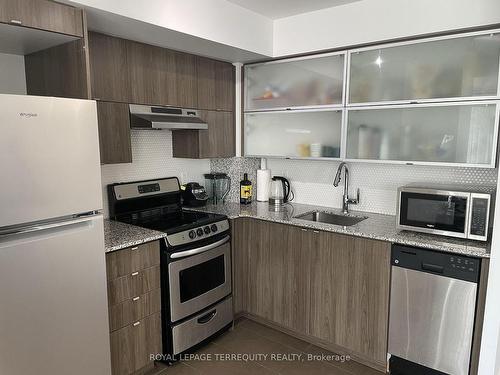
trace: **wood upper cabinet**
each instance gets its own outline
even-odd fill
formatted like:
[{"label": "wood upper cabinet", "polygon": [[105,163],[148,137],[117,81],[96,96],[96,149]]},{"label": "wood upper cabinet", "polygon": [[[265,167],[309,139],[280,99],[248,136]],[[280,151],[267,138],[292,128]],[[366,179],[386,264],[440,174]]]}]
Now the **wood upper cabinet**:
[{"label": "wood upper cabinet", "polygon": [[127,41],[123,39],[113,37],[101,34],[89,32],[89,51],[92,93],[92,98],[105,101],[113,101],[127,103],[131,102],[131,83],[129,73],[129,69],[127,47]]},{"label": "wood upper cabinet", "polygon": [[192,108],[197,108],[196,56],[132,41],[96,33],[89,33],[89,51],[91,64],[92,92],[93,98],[102,100],[151,105],[165,105]]},{"label": "wood upper cabinet", "polygon": [[129,108],[127,103],[121,103],[97,101],[98,128],[99,132],[100,156],[102,164],[131,163],[132,161],[131,136],[130,127]]},{"label": "wood upper cabinet", "polygon": [[24,56],[25,66],[26,86],[28,95],[51,96],[84,99],[89,99],[89,88],[87,72],[87,58],[84,46],[84,39],[82,38],[43,50],[29,54]]},{"label": "wood upper cabinet", "polygon": [[[191,108],[200,108],[198,104],[197,89],[198,82],[196,75],[196,57],[197,56],[185,53],[173,51],[169,51],[169,53],[173,53],[175,66],[174,65],[175,85],[175,96],[169,105]],[[169,82],[166,84],[174,84],[174,82]]]},{"label": "wood upper cabinet", "polygon": [[74,36],[83,37],[83,26],[82,11],[74,7],[48,0],[0,0],[0,22],[6,23],[55,32]]},{"label": "wood upper cabinet", "polygon": [[208,130],[177,130],[172,133],[173,145],[173,156],[181,158],[202,158],[231,157],[235,155],[235,121],[233,112],[213,111],[199,111],[200,118],[208,124]]},{"label": "wood upper cabinet", "polygon": [[195,56],[188,54],[136,42],[126,41],[127,61],[129,71],[131,103],[139,104],[166,105],[193,108],[197,108],[196,81],[196,71]]},{"label": "wood upper cabinet", "polygon": [[390,276],[390,243],[325,232],[319,232],[317,246],[311,247],[309,253],[311,264],[310,272],[311,276],[309,334],[342,348],[358,357],[383,366],[386,360],[388,327]]},{"label": "wood upper cabinet", "polygon": [[197,57],[198,98],[198,108],[202,109],[224,111],[234,111],[235,107],[235,67],[230,63],[215,60],[202,57]]}]

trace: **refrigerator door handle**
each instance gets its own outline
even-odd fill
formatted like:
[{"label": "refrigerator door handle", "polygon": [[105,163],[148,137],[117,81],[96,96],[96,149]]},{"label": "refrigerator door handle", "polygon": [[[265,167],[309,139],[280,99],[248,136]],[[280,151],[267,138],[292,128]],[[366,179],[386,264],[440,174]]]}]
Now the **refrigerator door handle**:
[{"label": "refrigerator door handle", "polygon": [[7,236],[20,235],[35,232],[48,230],[58,228],[70,226],[90,221],[102,214],[95,214],[97,215],[92,215],[58,221],[40,223],[19,227],[7,229],[0,229],[0,237]]}]

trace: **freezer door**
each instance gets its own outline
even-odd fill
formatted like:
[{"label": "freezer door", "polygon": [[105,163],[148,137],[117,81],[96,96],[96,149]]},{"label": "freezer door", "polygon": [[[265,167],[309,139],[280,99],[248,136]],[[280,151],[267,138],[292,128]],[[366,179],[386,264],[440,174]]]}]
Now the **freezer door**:
[{"label": "freezer door", "polygon": [[0,95],[0,174],[2,181],[2,189],[0,193],[0,227],[15,225],[102,209],[102,199],[96,105],[95,101],[19,95]]},{"label": "freezer door", "polygon": [[96,217],[65,222],[58,227],[0,237],[0,374],[27,374],[50,375],[58,374],[87,375],[111,375],[104,244],[102,215]]},{"label": "freezer door", "polygon": [[475,315],[477,284],[470,282],[399,267],[393,266],[392,271],[389,329],[389,341],[388,350],[390,354],[451,375],[468,375]]}]

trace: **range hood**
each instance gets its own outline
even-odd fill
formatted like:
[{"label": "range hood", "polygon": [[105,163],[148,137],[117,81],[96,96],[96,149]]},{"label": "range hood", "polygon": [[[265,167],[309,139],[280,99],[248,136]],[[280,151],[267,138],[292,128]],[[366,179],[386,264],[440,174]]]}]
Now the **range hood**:
[{"label": "range hood", "polygon": [[131,124],[131,128],[138,129],[157,129],[180,130],[193,130],[208,129],[208,124],[199,118],[199,114],[197,110],[172,107],[155,106],[151,106],[130,104],[129,107]]}]

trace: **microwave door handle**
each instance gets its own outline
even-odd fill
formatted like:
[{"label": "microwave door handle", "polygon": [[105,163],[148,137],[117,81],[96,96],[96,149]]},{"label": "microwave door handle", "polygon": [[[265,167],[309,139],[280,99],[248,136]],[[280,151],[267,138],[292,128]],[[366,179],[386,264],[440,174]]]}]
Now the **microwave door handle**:
[{"label": "microwave door handle", "polygon": [[180,258],[197,254],[211,250],[224,244],[228,242],[230,238],[230,236],[225,236],[225,237],[211,244],[207,245],[197,248],[180,252],[172,253],[170,256],[171,259],[176,259]]}]

